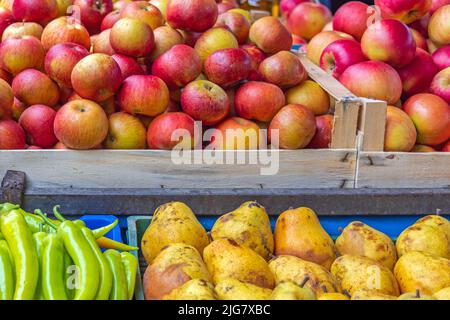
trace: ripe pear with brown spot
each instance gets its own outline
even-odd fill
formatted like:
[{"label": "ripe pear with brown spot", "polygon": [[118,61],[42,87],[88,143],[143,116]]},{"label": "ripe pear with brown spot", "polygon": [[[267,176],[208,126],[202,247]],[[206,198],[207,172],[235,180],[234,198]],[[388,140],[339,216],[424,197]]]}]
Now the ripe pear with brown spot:
[{"label": "ripe pear with brown spot", "polygon": [[273,253],[274,247],[274,242],[269,217],[264,207],[255,201],[250,201],[244,203],[237,209],[220,217],[215,223],[211,231],[211,236],[214,241],[221,238],[227,238],[235,240],[236,242],[253,250],[263,257],[264,259],[268,260]]},{"label": "ripe pear with brown spot", "polygon": [[432,295],[437,299],[440,300],[450,300],[450,287],[445,287],[447,288],[442,289]]},{"label": "ripe pear with brown spot", "polygon": [[439,229],[440,230],[444,233],[445,233],[450,243],[450,221],[448,220],[444,217],[437,215],[428,215],[418,220],[415,224],[418,225],[423,224],[432,226]]},{"label": "ripe pear with brown spot", "polygon": [[418,289],[424,295],[431,295],[442,289],[450,286],[450,260],[423,252],[413,251],[415,252],[409,252],[400,257],[394,269],[394,273],[400,287],[402,293],[414,292]]},{"label": "ripe pear with brown spot", "polygon": [[336,259],[331,268],[331,272],[335,277],[340,286],[352,296],[356,291],[361,289],[370,290],[375,290],[382,294],[398,296],[400,293],[396,280],[390,269],[389,269],[380,263],[366,257],[358,256],[345,255]]},{"label": "ripe pear with brown spot", "polygon": [[167,246],[162,250],[147,268],[143,277],[144,295],[146,300],[159,300],[187,282],[193,279],[200,279],[211,282],[211,277],[204,263],[200,254],[195,247],[181,243],[175,243]]},{"label": "ripe pear with brown spot", "polygon": [[208,245],[209,241],[208,235],[203,227],[199,222],[190,208],[185,204],[181,202],[171,202],[160,206],[155,211],[151,223],[143,235],[141,243],[141,247],[143,255],[147,263],[151,263],[164,246],[174,243],[185,243],[194,247],[202,254],[204,248]]},{"label": "ripe pear with brown spot", "polygon": [[275,255],[290,255],[322,265],[329,270],[331,265],[336,258],[334,242],[321,225],[314,211],[308,208],[300,207],[302,208],[290,209],[282,213],[277,220],[275,228]]},{"label": "ripe pear with brown spot", "polygon": [[446,234],[440,229],[429,224],[419,223],[420,224],[415,224],[409,227],[402,232],[397,239],[396,243],[397,251],[399,257],[409,252],[418,251],[427,253],[448,259],[450,258],[450,251],[449,242]]},{"label": "ripe pear with brown spot", "polygon": [[[271,295],[270,300],[316,300],[315,293],[309,288],[298,284],[290,280],[286,280],[281,282],[276,286]],[[305,283],[309,280],[307,277]]]},{"label": "ripe pear with brown spot", "polygon": [[293,256],[283,255],[285,256],[279,256],[269,262],[269,267],[275,277],[276,283],[278,284],[284,281],[292,281],[300,285],[304,282],[307,277],[308,281],[304,285],[305,288],[310,288],[315,294],[318,297],[325,293],[339,292],[340,288],[337,284],[335,279],[329,271],[322,266]]},{"label": "ripe pear with brown spot", "polygon": [[163,296],[163,300],[217,300],[217,296],[215,292],[214,287],[211,283],[203,279],[192,279],[181,286],[173,290],[167,295]]},{"label": "ripe pear with brown spot", "polygon": [[393,269],[397,260],[397,255],[396,248],[393,241],[385,234],[359,221],[356,221],[349,224],[343,231],[336,241],[336,247],[340,254],[341,255],[350,255],[363,256],[379,262],[391,270]]},{"label": "ripe pear with brown spot", "polygon": [[381,293],[376,290],[373,290],[361,289],[359,290],[358,290],[352,295],[351,300],[397,300],[397,297],[395,296],[384,294]]},{"label": "ripe pear with brown spot", "polygon": [[226,278],[232,278],[264,288],[273,289],[275,285],[275,281],[267,263],[261,256],[251,249],[241,245],[231,239],[222,238],[211,242],[204,250],[203,255],[204,261],[212,277],[215,284]]},{"label": "ripe pear with brown spot", "polygon": [[215,287],[215,290],[220,301],[221,300],[268,300],[272,293],[271,289],[264,288],[254,285],[250,283],[243,282],[236,279],[230,278],[225,278],[218,282]]}]

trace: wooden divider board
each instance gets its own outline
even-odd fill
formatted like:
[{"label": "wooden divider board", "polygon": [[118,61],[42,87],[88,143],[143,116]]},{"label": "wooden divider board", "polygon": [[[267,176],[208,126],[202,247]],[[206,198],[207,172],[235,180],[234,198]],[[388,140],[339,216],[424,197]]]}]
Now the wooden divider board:
[{"label": "wooden divider board", "polygon": [[[269,165],[252,164],[178,164],[173,162],[169,151],[140,150],[142,151],[115,150],[66,151],[62,150],[12,151],[0,151],[0,177],[8,170],[26,171],[28,181],[27,190],[39,188],[214,188],[354,188],[356,166],[356,150],[326,150],[300,150],[292,151],[282,150],[278,152],[279,160],[274,156],[273,160],[279,162],[279,172],[274,175],[261,175],[261,168],[267,168]],[[219,151],[220,156],[255,155],[256,151]],[[197,155],[201,155],[203,151],[196,151]]]}]

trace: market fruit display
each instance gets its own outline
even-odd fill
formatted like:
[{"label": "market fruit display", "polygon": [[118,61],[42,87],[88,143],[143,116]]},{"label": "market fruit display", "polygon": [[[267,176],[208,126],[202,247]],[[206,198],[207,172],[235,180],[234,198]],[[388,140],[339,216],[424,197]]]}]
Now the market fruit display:
[{"label": "market fruit display", "polygon": [[[179,234],[183,232],[184,223],[180,223],[178,230],[159,230],[175,236],[177,240],[170,242],[147,265],[143,280],[145,298],[153,300],[177,300],[182,299],[195,300],[404,300],[449,299],[450,276],[450,260],[440,252],[430,251],[430,247],[443,239],[441,245],[447,250],[450,237],[450,222],[442,216],[430,215],[418,219],[414,224],[403,231],[396,241],[380,231],[362,222],[354,221],[347,225],[335,241],[324,231],[314,211],[308,208],[290,209],[278,216],[273,234],[268,222],[269,217],[263,206],[255,201],[244,203],[233,211],[219,216],[212,228],[207,246],[199,250],[192,243],[193,237],[181,238]],[[180,202],[170,202],[159,207],[155,213],[172,208],[174,217],[189,207]],[[141,251],[145,255],[153,238],[142,238]],[[280,242],[286,247],[286,243],[296,250],[279,252]],[[411,232],[419,227],[430,228],[433,232]],[[150,223],[147,232],[153,229],[160,218]],[[275,246],[270,246],[274,239]],[[332,249],[332,254],[327,252]]]},{"label": "market fruit display", "polygon": [[[88,229],[82,220],[67,220],[58,212],[58,206],[55,206],[53,214],[57,219],[51,219],[37,208],[34,213],[28,213],[18,206],[8,203],[1,203],[0,208],[0,300],[129,300],[133,298],[138,264],[137,257],[127,252],[139,249],[104,237],[111,230],[117,225],[118,220],[109,225],[94,230]],[[103,254],[101,248],[107,249]]]},{"label": "market fruit display", "polygon": [[[5,80],[4,88],[5,97],[0,106],[0,122],[20,120],[17,114],[36,105],[52,108],[57,115],[46,122],[46,130],[38,130],[31,134],[27,128],[39,127],[46,115],[42,114],[18,123],[26,132],[28,138],[25,144],[8,141],[0,143],[0,149],[18,149],[39,147],[45,149],[59,148],[62,144],[68,149],[156,149],[171,150],[184,141],[172,140],[172,134],[178,129],[191,129],[190,118],[201,123],[199,137],[208,130],[214,129],[219,132],[210,143],[193,143],[189,148],[244,149],[265,148],[269,144],[287,149],[307,148],[316,133],[311,116],[297,118],[301,125],[293,127],[290,122],[277,125],[275,120],[270,130],[281,130],[280,140],[291,140],[291,132],[296,136],[293,142],[274,144],[275,137],[267,133],[259,140],[260,129],[267,130],[280,109],[287,106],[286,90],[300,85],[309,78],[297,54],[291,52],[293,40],[292,31],[279,18],[271,16],[255,19],[233,1],[196,0],[148,1],[38,0],[32,1],[19,1],[1,8],[0,77]],[[323,16],[320,21],[308,34],[314,35],[322,28],[321,24],[331,21],[331,12],[325,6],[307,2],[304,10],[292,11],[293,16],[304,17],[308,27],[317,23],[311,18],[316,12]],[[169,128],[159,124],[161,115],[178,112],[186,116],[171,116]],[[222,130],[236,132],[236,139],[245,143],[225,141]],[[240,127],[229,126],[229,121],[238,117],[240,123],[248,122],[243,133]],[[312,116],[329,114],[331,103],[327,93],[326,106]],[[296,103],[315,111],[313,99]],[[299,22],[292,19],[292,27],[299,31]],[[1,140],[12,140],[9,133],[3,136]],[[319,148],[329,148],[330,142],[325,142]],[[147,139],[143,139],[142,126],[145,127]],[[92,122],[92,117],[98,118],[99,122]],[[55,136],[57,141],[46,138]],[[43,143],[32,143],[46,139]]]}]

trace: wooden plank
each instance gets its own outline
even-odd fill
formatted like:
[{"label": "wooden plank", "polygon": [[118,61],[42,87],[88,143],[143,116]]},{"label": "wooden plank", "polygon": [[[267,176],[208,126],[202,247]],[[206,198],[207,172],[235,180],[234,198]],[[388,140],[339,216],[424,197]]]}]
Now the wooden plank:
[{"label": "wooden plank", "polygon": [[384,138],[386,122],[386,117],[387,103],[383,101],[364,99],[362,108],[360,112],[359,130],[363,133],[363,139],[361,149],[363,151],[384,151]]},{"label": "wooden plank", "polygon": [[[18,170],[26,172],[28,180],[28,190],[36,188],[66,187],[71,188],[214,188],[354,188],[356,156],[356,150],[319,150],[273,151],[272,160],[272,168],[279,170],[275,175],[262,175],[264,169],[270,167],[270,163],[263,164],[259,162],[249,163],[249,157],[260,160],[258,151],[218,152],[221,156],[233,157],[246,156],[248,160],[241,164],[207,164],[203,162],[188,164],[176,164],[171,157],[171,152],[147,150],[138,151],[116,150],[67,151],[61,150],[17,151],[0,151],[0,175],[3,176],[7,170]],[[195,151],[196,158],[201,155],[203,151]]]},{"label": "wooden plank", "polygon": [[19,205],[21,205],[23,201],[23,193],[25,189],[26,185],[26,177],[24,172],[8,170],[4,176],[2,180],[1,187],[1,195],[0,200],[3,202],[7,202]]},{"label": "wooden plank", "polygon": [[331,146],[332,149],[352,149],[356,148],[356,142],[358,118],[361,105],[361,102],[358,100],[348,99],[344,99],[339,101],[335,104],[334,119]]},{"label": "wooden plank", "polygon": [[450,153],[399,153],[377,152],[359,152],[359,163],[356,182],[356,188],[450,188]]}]

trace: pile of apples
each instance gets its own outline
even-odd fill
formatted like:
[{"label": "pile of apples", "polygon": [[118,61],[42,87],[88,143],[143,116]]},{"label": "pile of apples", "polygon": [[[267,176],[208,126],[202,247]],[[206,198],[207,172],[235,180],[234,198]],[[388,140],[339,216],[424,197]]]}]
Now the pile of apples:
[{"label": "pile of apples", "polygon": [[331,74],[357,96],[387,101],[388,105],[385,138],[385,151],[414,151],[419,152],[450,151],[450,0],[375,0],[373,7],[359,1],[351,1],[340,7],[333,17],[330,11],[323,5],[303,0],[281,0],[281,7],[286,25],[297,38],[296,43],[308,43],[304,48],[309,59]]},{"label": "pile of apples", "polygon": [[[307,74],[298,57],[290,52],[293,41],[292,35],[277,17],[265,17],[252,22],[249,12],[239,8],[235,0],[160,0],[142,1],[120,0],[3,0],[0,12],[0,78],[0,149],[36,149],[47,148],[70,149],[173,149],[181,140],[171,136],[179,128],[184,134],[183,147],[211,146],[217,149],[255,149],[261,145],[260,128],[269,129],[268,137],[264,137],[263,146],[271,143],[287,149],[309,148],[328,148],[331,137],[333,116],[329,115],[330,97],[317,83],[307,79]],[[235,131],[244,141],[244,145],[225,135],[228,130]],[[202,132],[214,127],[208,141],[202,142]],[[278,142],[269,134],[277,129],[279,134]],[[196,121],[203,123],[201,129]]]}]

